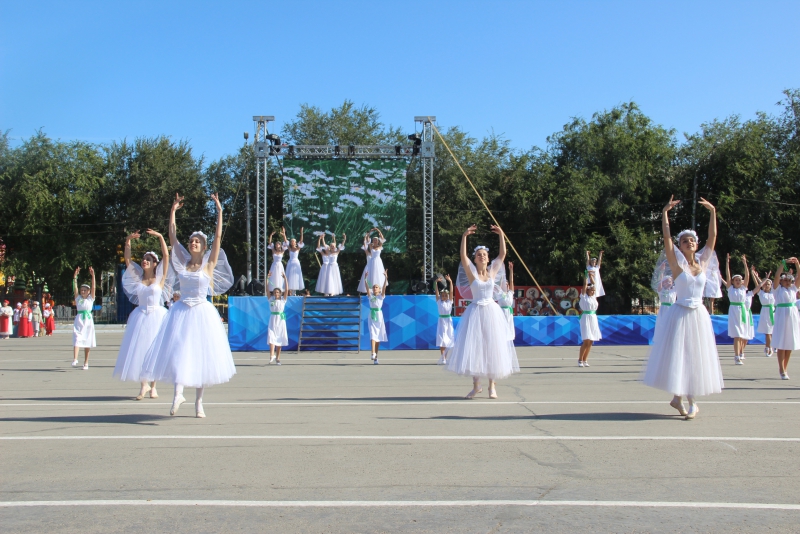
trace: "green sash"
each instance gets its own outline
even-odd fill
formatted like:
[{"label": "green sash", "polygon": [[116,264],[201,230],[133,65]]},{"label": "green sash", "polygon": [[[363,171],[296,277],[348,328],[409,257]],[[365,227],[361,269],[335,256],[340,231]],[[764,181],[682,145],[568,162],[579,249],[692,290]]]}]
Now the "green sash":
[{"label": "green sash", "polygon": [[663,306],[672,306],[672,303],[668,302],[661,302],[660,304]]},{"label": "green sash", "polygon": [[501,309],[508,310],[511,315],[513,316],[514,314],[514,309],[513,307],[505,306],[501,306]]},{"label": "green sash", "polygon": [[452,316],[449,314],[445,315],[439,315],[439,318],[448,318]]},{"label": "green sash", "polygon": [[752,323],[748,323],[748,315],[747,311],[748,311],[744,302],[730,302],[731,307],[732,306],[739,306],[741,309],[741,318],[742,322],[746,325]]},{"label": "green sash", "polygon": [[92,315],[91,311],[87,310],[81,310],[83,311],[78,311],[77,315],[83,318],[88,320],[92,320]]},{"label": "green sash", "polygon": [[770,322],[773,326],[774,324],[774,315],[775,305],[773,304],[763,304],[762,307],[763,308],[765,307],[769,309]]},{"label": "green sash", "polygon": [[371,306],[370,311],[370,316],[371,320],[376,321],[378,321],[378,314],[381,310],[381,308],[372,308]]},{"label": "green sash", "polygon": [[585,310],[587,311],[582,311],[582,314],[592,314],[596,315],[596,311],[592,310]]},{"label": "green sash", "polygon": [[271,312],[271,315],[278,316],[280,316],[280,319],[285,321],[286,319],[286,317],[285,312]]}]

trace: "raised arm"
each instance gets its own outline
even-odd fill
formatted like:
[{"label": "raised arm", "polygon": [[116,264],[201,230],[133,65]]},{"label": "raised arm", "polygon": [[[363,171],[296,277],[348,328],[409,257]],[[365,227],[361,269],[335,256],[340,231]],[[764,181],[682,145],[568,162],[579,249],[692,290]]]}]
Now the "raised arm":
[{"label": "raised arm", "polygon": [[514,267],[513,262],[509,261],[508,266],[509,264],[509,287],[510,291],[514,292]]},{"label": "raised arm", "polygon": [[604,252],[605,251],[601,250],[598,257],[597,269],[599,270],[601,266]]},{"label": "raised arm", "polygon": [[271,232],[269,236],[268,241],[267,249],[272,250],[274,250],[274,246],[273,239],[275,232]]},{"label": "raised arm", "polygon": [[124,250],[124,257],[126,268],[130,267],[131,259],[131,240],[140,238],[140,234],[137,230],[127,236],[125,241]]},{"label": "raised arm", "polygon": [[499,244],[499,253],[497,258],[500,262],[504,262],[506,254],[506,246],[505,237],[504,233],[500,227],[494,225],[490,225],[490,230],[494,233],[498,234],[500,243]]},{"label": "raised arm", "polygon": [[343,233],[343,238],[340,244],[340,247],[343,249],[345,245],[347,237],[345,233]]},{"label": "raised arm", "polygon": [[304,229],[302,226],[300,229],[300,238],[298,242],[297,242],[299,246],[299,244],[303,244],[304,240]]},{"label": "raised arm", "polygon": [[90,295],[93,300],[95,299],[96,289],[96,284],[94,268],[90,265],[89,270],[91,278],[91,286]]},{"label": "raised arm", "polygon": [[369,273],[366,269],[363,274],[363,279],[365,283],[366,284],[364,284],[367,290],[367,295],[371,297],[372,295],[372,288],[368,282],[368,275]]},{"label": "raised arm", "polygon": [[163,271],[161,280],[159,284],[162,289],[165,284],[168,274],[170,264],[169,261],[169,250],[165,241],[163,235],[158,232],[151,229],[147,229],[147,233],[158,237],[160,241],[162,258],[161,259],[163,267]]},{"label": "raised arm", "polygon": [[592,274],[590,271],[587,276],[585,276],[582,292],[582,295],[586,295],[590,278]]},{"label": "raised arm", "polygon": [[708,238],[706,244],[706,251],[713,251],[715,247],[717,235],[717,231],[716,208],[709,202],[705,199],[701,197],[700,204],[710,211],[710,217],[708,233]]},{"label": "raised arm", "polygon": [[222,206],[216,193],[211,195],[211,199],[215,202],[217,210],[217,221],[214,239],[208,261],[206,266],[207,274],[211,277],[212,274],[217,262],[221,246],[221,242],[223,230],[223,213]]},{"label": "raised arm", "polygon": [[668,212],[680,203],[680,200],[674,200],[674,196],[672,196],[662,211],[662,231],[664,242],[664,251],[672,273],[675,278],[682,271],[677,261],[671,236],[668,214]]},{"label": "raised arm", "polygon": [[723,280],[724,284],[725,282],[726,288],[730,288],[731,282],[732,284],[730,269],[730,256],[729,252],[726,256],[726,275]]},{"label": "raised arm", "polygon": [[176,193],[175,199],[172,205],[170,216],[168,232],[171,246],[174,248],[178,244],[175,212],[183,206],[183,197]]},{"label": "raised arm", "polygon": [[474,278],[471,267],[472,263],[467,254],[467,242],[468,236],[474,234],[476,231],[477,227],[474,223],[463,233],[460,250],[461,263],[470,284],[474,281]]},{"label": "raised arm", "polygon": [[282,275],[284,282],[284,288],[282,292],[282,300],[287,300],[288,292],[288,280],[284,272]]},{"label": "raised arm", "polygon": [[384,236],[381,231],[381,230],[376,227],[375,230],[377,232],[382,243],[386,241],[385,240]]},{"label": "raised arm", "polygon": [[73,285],[74,299],[78,300],[77,299],[79,295],[78,285],[77,282],[77,278],[80,271],[80,267],[77,267],[74,272],[73,281]]},{"label": "raised arm", "polygon": [[[754,281],[754,287],[753,294],[755,295],[759,293],[762,288],[763,284],[766,280],[762,281],[758,275],[757,271],[756,271],[755,267],[751,266],[751,275]],[[767,277],[768,280],[768,274]]]},{"label": "raised arm", "polygon": [[780,278],[784,271],[785,260],[782,260],[779,264],[777,269],[775,273],[775,277],[773,283],[773,287],[776,291],[780,286]]},{"label": "raised arm", "polygon": [[453,282],[451,278],[448,273],[445,277],[449,285],[449,291],[451,300],[452,299],[454,299],[454,289]]},{"label": "raised arm", "polygon": [[382,288],[381,291],[382,296],[385,297],[386,295],[386,289],[388,285],[388,269],[384,269],[384,283]]},{"label": "raised arm", "polygon": [[439,301],[440,299],[440,295],[438,287],[438,279],[437,279],[435,280],[434,281],[434,287],[436,300]]},{"label": "raised arm", "polygon": [[745,255],[742,255],[744,273],[743,277],[745,290],[747,290],[749,287],[750,278],[750,274],[747,262],[746,257]]},{"label": "raised arm", "polygon": [[591,262],[590,254],[591,256],[591,254],[589,250],[586,250],[586,265],[587,269],[591,266],[590,262]]}]

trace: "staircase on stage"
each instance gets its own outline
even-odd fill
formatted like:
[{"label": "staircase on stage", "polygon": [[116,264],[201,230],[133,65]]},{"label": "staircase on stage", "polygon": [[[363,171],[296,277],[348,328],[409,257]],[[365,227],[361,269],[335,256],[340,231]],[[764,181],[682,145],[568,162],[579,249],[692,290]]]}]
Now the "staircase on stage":
[{"label": "staircase on stage", "polygon": [[358,295],[351,297],[304,297],[303,302],[297,351],[346,351],[359,352],[361,337],[361,299]]}]

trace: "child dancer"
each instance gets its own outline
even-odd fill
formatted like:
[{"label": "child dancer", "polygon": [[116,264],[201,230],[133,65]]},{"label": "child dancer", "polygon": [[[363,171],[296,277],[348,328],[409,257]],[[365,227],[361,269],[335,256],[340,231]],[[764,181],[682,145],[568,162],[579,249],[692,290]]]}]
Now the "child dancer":
[{"label": "child dancer", "polygon": [[33,337],[34,333],[32,322],[32,316],[31,309],[29,306],[29,300],[24,300],[22,304],[22,308],[20,309],[18,329],[18,338],[26,338]]},{"label": "child dancer", "polygon": [[587,249],[586,254],[586,268],[587,272],[592,272],[594,275],[594,281],[596,297],[601,297],[605,295],[604,289],[600,273],[600,269],[604,252],[601,250],[597,258],[590,258],[591,253]]},{"label": "child dancer", "polygon": [[[498,300],[498,303],[502,310],[507,323],[509,339],[513,341],[515,338],[514,313],[514,306],[515,300],[514,293],[513,270],[513,262],[509,262],[509,282],[501,284],[501,289]],[[506,286],[503,291],[502,286]]]},{"label": "child dancer", "polygon": [[788,365],[792,350],[800,350],[800,313],[795,305],[798,289],[795,284],[795,279],[792,274],[784,272],[786,262],[792,263],[798,267],[800,273],[800,262],[797,258],[793,257],[779,265],[774,277],[773,286],[776,287],[775,294],[776,309],[774,315],[774,323],[772,341],[772,346],[776,350],[780,376],[784,380],[789,380]]},{"label": "child dancer", "polygon": [[289,295],[295,295],[297,291],[301,291],[305,288],[301,265],[298,257],[300,250],[304,247],[303,238],[304,230],[302,226],[300,229],[300,240],[292,239],[288,243],[289,259],[286,268],[286,275],[288,282],[288,287]]},{"label": "child dancer", "polygon": [[54,314],[50,303],[45,303],[44,308],[43,314],[45,325],[45,336],[52,336],[55,329],[55,325]]},{"label": "child dancer", "polygon": [[[364,237],[364,243],[362,247],[367,257],[367,264],[358,287],[358,293],[368,293],[368,288],[374,286],[383,287],[384,283],[383,274],[385,270],[381,257],[381,253],[383,249],[383,244],[386,241],[381,231],[377,228],[372,228]],[[370,241],[370,235],[373,231],[377,232],[380,237],[373,237]],[[367,278],[367,273],[373,273],[371,277]]]},{"label": "child dancer", "polygon": [[285,273],[282,261],[285,250],[289,245],[286,237],[285,230],[282,226],[281,233],[283,240],[275,243],[271,242],[275,232],[272,232],[269,237],[270,243],[267,248],[273,251],[273,262],[269,271],[268,286],[270,293],[276,288],[280,288],[283,283],[283,276]]},{"label": "child dancer", "polygon": [[589,367],[588,361],[588,356],[594,342],[602,339],[596,312],[598,308],[598,302],[596,296],[596,289],[593,283],[594,272],[589,270],[588,277],[585,278],[584,285],[579,302],[579,306],[582,311],[580,318],[580,327],[582,343],[579,352],[578,367]]},{"label": "child dancer", "polygon": [[[372,352],[371,357],[375,366],[379,364],[378,357],[379,343],[388,341],[383,317],[382,308],[385,296],[385,291],[388,284],[388,271],[384,271],[382,277],[384,282],[382,288],[375,283],[371,288],[367,288],[370,306],[370,314],[368,324],[370,335]],[[367,270],[363,277],[368,277],[369,273]]]},{"label": "child dancer", "polygon": [[336,246],[336,235],[332,234],[333,241],[328,247],[327,257],[328,259],[328,268],[326,272],[326,280],[325,285],[328,295],[332,296],[336,296],[343,293],[343,287],[340,270],[338,263],[338,255],[345,248],[346,234],[343,234],[343,239],[340,245]]},{"label": "child dancer", "polygon": [[760,280],[757,272],[753,266],[751,273],[756,283],[756,287],[753,293],[758,296],[761,303],[761,308],[758,332],[765,334],[765,345],[764,352],[766,357],[770,357],[773,355],[772,344],[772,336],[774,324],[775,304],[775,296],[772,290],[771,272],[766,273],[764,281]]},{"label": "child dancer", "polygon": [[18,337],[18,330],[20,315],[20,311],[22,307],[22,302],[17,302],[15,307],[13,311],[12,322],[12,337]]},{"label": "child dancer", "polygon": [[7,300],[3,300],[3,305],[0,309],[0,339],[8,339],[12,333],[12,318],[14,313],[13,309],[9,306],[10,302]]},{"label": "child dancer", "polygon": [[124,255],[126,270],[122,278],[123,290],[132,304],[137,306],[129,316],[113,373],[114,377],[124,381],[137,381],[141,383],[140,391],[134,400],[141,401],[148,392],[152,399],[158,398],[155,381],[149,382],[140,379],[144,359],[167,314],[167,309],[162,305],[171,299],[171,289],[166,283],[169,273],[169,252],[163,236],[154,230],[148,229],[147,234],[158,237],[161,245],[161,262],[156,252],[146,252],[142,258],[141,266],[131,261],[131,240],[141,238],[138,231],[127,236],[124,248]]},{"label": "child dancer", "polygon": [[734,339],[734,356],[736,365],[743,365],[743,360],[742,356],[744,348],[745,342],[749,334],[748,311],[746,300],[747,287],[749,283],[749,270],[744,254],[742,258],[745,274],[744,278],[740,274],[734,275],[731,279],[730,270],[730,254],[727,254],[726,269],[726,277],[723,281],[726,286],[730,302],[730,306],[728,317],[728,335]]},{"label": "child dancer", "polygon": [[465,398],[470,399],[482,391],[480,382],[481,376],[489,379],[489,398],[497,398],[495,381],[518,371],[519,366],[513,342],[509,340],[507,323],[499,306],[493,299],[495,279],[502,269],[506,253],[505,236],[499,227],[492,225],[490,230],[499,236],[499,255],[490,265],[488,250],[486,246],[477,246],[474,251],[475,264],[467,256],[467,244],[468,236],[476,233],[477,225],[472,225],[463,233],[460,248],[461,266],[457,283],[461,294],[473,299],[462,316],[457,330],[454,346],[450,351],[446,369],[461,375],[471,376],[473,380],[473,388]]},{"label": "child dancer", "polygon": [[322,263],[316,284],[315,291],[328,297],[328,290],[327,286],[328,278],[328,274],[330,267],[329,249],[324,239],[324,233],[319,236],[316,250],[319,252],[322,258]]},{"label": "child dancer", "polygon": [[434,286],[438,311],[438,316],[436,336],[436,342],[440,349],[441,356],[438,364],[447,364],[446,353],[446,349],[451,348],[454,343],[454,330],[451,312],[453,303],[451,296],[453,293],[453,282],[448,274],[444,277],[448,284],[448,288],[443,289],[440,294],[438,286],[438,280],[434,282]]},{"label": "child dancer", "polygon": [[285,314],[285,308],[288,289],[288,278],[284,275],[284,292],[279,288],[274,288],[272,297],[269,299],[270,311],[270,319],[268,327],[268,341],[270,349],[270,359],[268,364],[275,363],[280,366],[280,355],[282,346],[288,345],[288,337]]},{"label": "child dancer", "polygon": [[72,364],[73,368],[78,365],[78,354],[80,348],[84,348],[85,357],[84,360],[83,370],[88,370],[89,366],[88,362],[89,358],[90,349],[96,347],[96,339],[92,313],[95,297],[95,276],[93,268],[90,265],[89,270],[91,277],[91,286],[83,283],[78,289],[77,278],[81,267],[77,267],[74,273],[73,284],[74,295],[77,311],[73,326],[73,334],[74,356]]},{"label": "child dancer", "polygon": [[[698,246],[697,234],[692,230],[686,230],[678,234],[678,247],[673,244],[669,225],[668,212],[681,202],[671,199],[662,211],[662,230],[664,238],[664,253],[657,264],[656,273],[665,261],[669,270],[665,274],[674,277],[676,302],[664,316],[663,336],[651,348],[642,381],[647,385],[670,392],[675,396],[669,404],[688,419],[694,419],[699,411],[694,397],[720,392],[724,386],[711,319],[702,301],[705,288],[706,270],[711,262],[716,240],[716,212],[714,206],[702,198],[700,204],[709,210],[710,218],[707,243],[699,260],[695,256]],[[682,396],[687,396],[690,408],[687,412],[682,401]]]},{"label": "child dancer", "polygon": [[141,378],[150,381],[169,381],[175,384],[175,394],[169,415],[174,415],[185,400],[183,394],[184,386],[196,387],[195,417],[205,418],[202,402],[204,387],[227,382],[236,372],[226,333],[217,311],[206,296],[225,293],[233,284],[233,274],[221,245],[223,222],[222,207],[216,194],[210,195],[217,208],[217,221],[214,241],[209,251],[206,235],[201,232],[195,232],[190,236],[188,251],[177,239],[175,212],[182,207],[183,196],[176,195],[170,214],[169,233],[172,250],[171,267],[177,275],[182,293],[181,300],[173,304],[145,358]]}]

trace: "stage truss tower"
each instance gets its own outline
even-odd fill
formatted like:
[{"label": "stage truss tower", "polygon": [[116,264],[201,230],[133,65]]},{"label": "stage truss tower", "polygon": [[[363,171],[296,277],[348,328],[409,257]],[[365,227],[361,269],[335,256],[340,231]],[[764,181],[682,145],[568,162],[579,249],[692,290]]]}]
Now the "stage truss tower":
[{"label": "stage truss tower", "polygon": [[267,292],[268,254],[268,244],[269,231],[267,213],[268,174],[270,151],[267,139],[269,122],[274,122],[274,116],[253,116],[255,128],[254,147],[256,158],[256,222],[255,226],[256,232],[256,270],[255,279],[264,284],[265,296]]},{"label": "stage truss tower", "polygon": [[429,281],[433,278],[434,272],[433,237],[434,229],[433,211],[434,205],[433,171],[435,156],[434,152],[432,122],[436,118],[429,116],[417,116],[414,121],[422,124],[421,144],[419,154],[422,160],[423,214],[423,279]]}]

